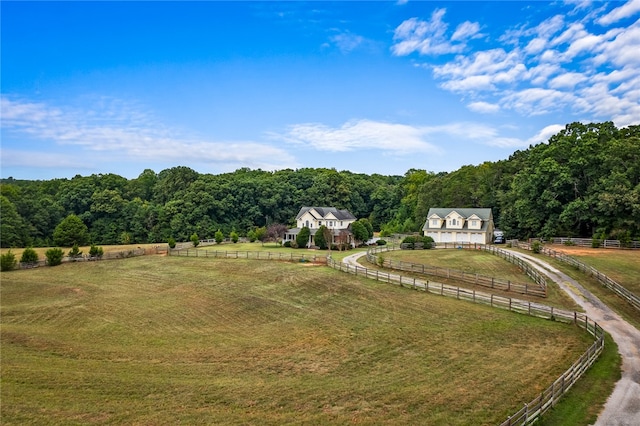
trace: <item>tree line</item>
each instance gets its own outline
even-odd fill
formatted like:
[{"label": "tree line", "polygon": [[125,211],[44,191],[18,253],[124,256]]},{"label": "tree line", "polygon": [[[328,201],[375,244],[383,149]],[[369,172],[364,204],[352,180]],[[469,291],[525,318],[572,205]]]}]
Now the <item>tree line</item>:
[{"label": "tree line", "polygon": [[464,166],[450,173],[436,173],[415,169],[407,171],[404,176],[370,175],[324,168],[308,168],[271,171],[244,169],[217,175],[199,173],[187,167],[175,167],[161,171],[145,170],[136,178],[129,179],[113,174],[78,175],[70,179],[34,180],[1,179],[1,247],[55,246],[69,225],[86,227],[86,240],[78,243],[110,244],[167,242],[169,238],[185,242],[194,234],[210,239],[219,231],[228,236],[233,232],[242,236],[273,224],[292,225],[301,206],[330,206],[348,210],[359,218],[366,218],[375,230],[387,233],[420,231],[430,207],[491,207],[497,225],[508,237],[521,238],[558,235],[626,239],[640,237],[640,125],[619,129],[610,122],[585,124],[571,123],[547,142],[514,152],[507,160]]}]

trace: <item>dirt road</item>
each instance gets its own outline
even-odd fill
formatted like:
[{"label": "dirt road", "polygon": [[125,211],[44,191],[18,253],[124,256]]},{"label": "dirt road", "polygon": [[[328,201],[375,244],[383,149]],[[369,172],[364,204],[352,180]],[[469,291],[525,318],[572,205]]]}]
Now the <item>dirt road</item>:
[{"label": "dirt road", "polygon": [[597,426],[640,426],[640,331],[624,320],[576,281],[547,263],[535,257],[515,251],[510,251],[515,255],[530,263],[535,268],[546,275],[555,282],[584,309],[587,315],[594,320],[606,331],[610,333],[617,345],[622,358],[622,376],[616,385],[614,391],[607,401],[604,409],[600,414],[595,424]]},{"label": "dirt road", "polygon": [[[628,323],[573,279],[542,260],[529,255],[514,251],[509,251],[514,255],[526,261],[557,284],[585,310],[586,314],[610,334],[618,346],[622,359],[622,377],[617,383],[604,408],[594,426],[640,426],[640,331]],[[357,259],[366,253],[362,252],[345,257],[342,262],[358,267]]]}]

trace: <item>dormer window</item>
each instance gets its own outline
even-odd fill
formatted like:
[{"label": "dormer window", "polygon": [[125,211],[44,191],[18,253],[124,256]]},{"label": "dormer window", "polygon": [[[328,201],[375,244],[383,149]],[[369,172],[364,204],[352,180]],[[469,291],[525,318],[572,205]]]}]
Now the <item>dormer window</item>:
[{"label": "dormer window", "polygon": [[474,228],[478,226],[478,221],[476,220],[472,220],[471,222],[471,226],[474,227]]},{"label": "dormer window", "polygon": [[433,227],[437,227],[439,224],[439,220],[437,219],[432,219],[431,224]]},{"label": "dormer window", "polygon": [[450,225],[454,226],[458,225],[457,220],[454,218],[455,219],[451,219],[450,224]]}]

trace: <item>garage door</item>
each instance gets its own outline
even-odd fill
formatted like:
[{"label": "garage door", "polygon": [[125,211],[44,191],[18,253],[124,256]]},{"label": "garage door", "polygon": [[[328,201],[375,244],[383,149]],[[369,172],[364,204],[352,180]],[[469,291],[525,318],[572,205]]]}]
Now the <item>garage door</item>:
[{"label": "garage door", "polygon": [[483,244],[485,243],[484,239],[484,235],[479,233],[472,233],[471,236],[471,242],[474,243],[478,243]]},{"label": "garage door", "polygon": [[452,232],[444,232],[442,233],[441,234],[441,242],[453,242]]}]

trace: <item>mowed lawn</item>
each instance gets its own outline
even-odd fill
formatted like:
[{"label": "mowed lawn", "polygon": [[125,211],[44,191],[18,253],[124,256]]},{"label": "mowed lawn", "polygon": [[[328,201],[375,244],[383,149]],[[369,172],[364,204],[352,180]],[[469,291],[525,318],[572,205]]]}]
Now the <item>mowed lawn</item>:
[{"label": "mowed lawn", "polygon": [[80,263],[3,273],[1,284],[1,361],[2,375],[0,424],[15,424],[373,424],[494,425],[545,389],[591,344],[591,338],[574,326],[538,319],[358,278],[323,266],[251,260],[226,260],[157,256],[146,256],[121,260]]}]

